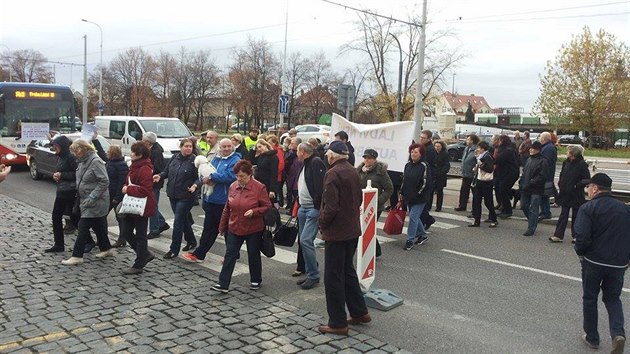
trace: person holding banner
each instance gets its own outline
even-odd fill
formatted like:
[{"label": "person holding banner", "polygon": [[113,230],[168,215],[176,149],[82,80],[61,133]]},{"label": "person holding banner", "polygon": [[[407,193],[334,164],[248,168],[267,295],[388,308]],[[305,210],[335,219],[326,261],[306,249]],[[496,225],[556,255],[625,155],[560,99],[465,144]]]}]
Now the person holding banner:
[{"label": "person holding banner", "polygon": [[424,145],[415,143],[409,147],[410,160],[405,166],[403,174],[403,183],[401,187],[401,197],[403,201],[407,206],[408,210],[409,219],[407,239],[403,250],[411,250],[415,243],[422,244],[429,238],[421,221],[421,216],[428,202],[433,189],[431,187],[432,183],[428,169],[427,162],[423,161],[423,155],[425,152]]},{"label": "person holding banner", "polygon": [[[387,170],[387,164],[377,161],[378,153],[373,149],[365,149],[363,156],[363,161],[357,168],[361,182],[361,188],[364,189],[367,187],[368,180],[371,180],[371,184],[372,188],[378,189],[377,221],[380,218],[381,214],[385,208],[385,202],[389,199],[393,192],[393,185]],[[376,241],[376,257],[380,257],[382,253],[381,247],[377,239]]]},{"label": "person holding banner", "polygon": [[[332,141],[326,155],[330,167],[324,177],[322,201],[319,219],[319,225],[325,245],[325,262],[324,279],[327,311],[329,316],[328,324],[318,328],[320,333],[324,334],[328,333],[343,335],[348,335],[348,324],[358,324],[367,323],[371,321],[353,262],[353,258],[357,248],[358,239],[361,234],[360,211],[362,200],[362,193],[358,174],[354,167],[348,162],[348,148],[346,144],[340,141]],[[346,305],[351,318],[346,318]]]}]

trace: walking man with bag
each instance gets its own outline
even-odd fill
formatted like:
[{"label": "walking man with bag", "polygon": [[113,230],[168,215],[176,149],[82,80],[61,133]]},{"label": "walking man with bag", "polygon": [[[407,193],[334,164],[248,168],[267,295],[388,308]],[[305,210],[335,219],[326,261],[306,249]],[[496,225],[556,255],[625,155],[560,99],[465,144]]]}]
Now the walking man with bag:
[{"label": "walking man with bag", "polygon": [[297,183],[298,187],[299,208],[298,213],[299,239],[305,264],[306,278],[298,281],[297,283],[303,290],[311,289],[317,285],[320,280],[320,276],[314,242],[318,232],[318,220],[319,220],[324,178],[326,172],[326,168],[324,162],[314,154],[314,149],[309,143],[299,143],[297,151],[297,156],[304,164],[299,174]]},{"label": "walking man with bag", "polygon": [[[333,141],[330,145],[326,155],[330,169],[325,173],[322,201],[319,220],[319,224],[325,244],[325,264],[324,279],[327,311],[329,316],[328,325],[320,326],[319,331],[323,334],[328,333],[344,335],[348,335],[348,324],[358,324],[367,323],[371,321],[353,263],[353,258],[357,247],[358,239],[361,234],[360,211],[362,195],[358,173],[348,161],[348,147],[342,141]],[[347,306],[351,318],[346,318],[345,306]]]},{"label": "walking man with bag", "polygon": [[625,343],[624,316],[620,295],[624,284],[624,277],[630,258],[630,207],[615,199],[611,194],[612,181],[609,176],[603,173],[597,173],[587,182],[587,193],[590,201],[582,205],[579,210],[574,228],[576,241],[575,246],[575,251],[580,260],[582,268],[583,308],[583,325],[584,333],[581,338],[588,347],[595,349],[599,348],[600,340],[598,329],[598,297],[602,289],[602,298],[608,313],[610,333],[612,341],[612,354],[623,353]]}]

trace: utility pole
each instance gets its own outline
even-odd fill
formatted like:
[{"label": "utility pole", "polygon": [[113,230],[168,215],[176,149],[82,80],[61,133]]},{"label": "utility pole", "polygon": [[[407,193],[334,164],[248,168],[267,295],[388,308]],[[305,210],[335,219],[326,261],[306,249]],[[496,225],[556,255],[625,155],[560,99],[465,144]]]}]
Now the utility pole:
[{"label": "utility pole", "polygon": [[402,53],[402,49],[399,41],[397,37],[392,33],[388,33],[396,40],[399,50],[399,60],[398,75],[399,73],[398,82],[398,87],[396,107],[396,121],[401,121],[402,98],[402,74],[403,66]]},{"label": "utility pole", "polygon": [[83,90],[82,121],[82,125],[85,127],[87,124],[87,102],[88,104],[87,95],[88,86],[87,83],[87,35],[84,35],[84,61],[83,84]]},{"label": "utility pole", "polygon": [[102,115],[104,107],[103,104],[102,95],[103,73],[103,31],[101,27],[98,23],[84,19],[80,21],[93,24],[97,26],[100,32],[100,50],[99,85],[99,100],[97,108],[99,112],[99,115]]},{"label": "utility pole", "polygon": [[421,132],[424,119],[423,104],[423,96],[422,94],[424,74],[425,45],[426,41],[426,29],[427,7],[427,0],[423,0],[423,8],[421,32],[419,46],[419,56],[416,80],[416,96],[414,104],[414,115],[415,127],[413,136],[414,140],[417,140]]}]

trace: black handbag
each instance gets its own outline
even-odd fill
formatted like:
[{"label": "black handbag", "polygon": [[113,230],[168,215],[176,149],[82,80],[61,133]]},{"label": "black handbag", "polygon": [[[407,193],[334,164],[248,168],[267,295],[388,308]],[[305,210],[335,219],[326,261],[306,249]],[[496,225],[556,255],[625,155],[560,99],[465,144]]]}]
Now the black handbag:
[{"label": "black handbag", "polygon": [[294,244],[298,234],[298,227],[296,223],[294,218],[290,218],[286,223],[281,225],[276,231],[273,240],[276,245],[281,246],[292,247]]},{"label": "black handbag", "polygon": [[265,229],[262,233],[261,239],[262,237],[260,249],[261,253],[265,255],[266,257],[271,258],[275,256],[275,249],[272,232],[267,228],[265,228]]}]

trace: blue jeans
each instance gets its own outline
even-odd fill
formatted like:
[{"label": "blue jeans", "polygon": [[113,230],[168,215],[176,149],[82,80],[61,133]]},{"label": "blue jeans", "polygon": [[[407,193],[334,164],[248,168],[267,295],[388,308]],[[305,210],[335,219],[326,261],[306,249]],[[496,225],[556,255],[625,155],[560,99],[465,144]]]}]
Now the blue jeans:
[{"label": "blue jeans", "polygon": [[224,207],[224,205],[209,203],[202,201],[202,207],[205,212],[204,224],[199,246],[193,253],[198,259],[203,260],[205,259],[207,253],[213,245],[216,240],[218,233],[218,228]]},{"label": "blue jeans", "polygon": [[299,239],[304,259],[307,278],[312,279],[319,279],[320,277],[318,266],[317,258],[314,245],[314,239],[316,238],[318,231],[318,226],[319,210],[314,208],[305,208],[300,206],[298,210]]},{"label": "blue jeans", "polygon": [[252,283],[262,283],[262,266],[260,253],[261,237],[263,231],[243,236],[238,236],[228,231],[225,233],[226,251],[222,268],[219,277],[219,285],[224,288],[229,288],[229,287],[236,262],[239,256],[239,252],[243,242],[246,242],[250,279]]},{"label": "blue jeans", "polygon": [[597,304],[600,286],[603,294],[602,299],[608,312],[609,324],[611,338],[618,336],[625,336],[624,325],[624,315],[620,295],[623,287],[624,281],[625,268],[615,268],[602,266],[583,260],[582,263],[583,309],[583,328],[590,343],[599,344],[600,340],[598,329],[598,311]]},{"label": "blue jeans", "polygon": [[548,196],[543,195],[541,198],[540,208],[541,206],[540,214],[545,217],[547,218],[551,218],[550,201],[550,197]]},{"label": "blue jeans", "polygon": [[178,254],[181,248],[182,238],[182,234],[187,243],[195,245],[197,244],[193,231],[191,223],[189,221],[188,216],[193,206],[194,198],[184,199],[176,199],[170,198],[171,208],[174,214],[174,222],[172,234],[172,241],[170,247],[170,251],[175,254]]},{"label": "blue jeans", "polygon": [[521,209],[523,210],[524,214],[528,220],[528,230],[535,231],[538,223],[539,209],[541,203],[542,195],[538,194],[533,194],[521,192]]},{"label": "blue jeans", "polygon": [[165,219],[159,210],[159,206],[160,188],[153,188],[153,190],[156,202],[156,210],[154,214],[149,218],[149,233],[158,233],[160,227],[166,223]]},{"label": "blue jeans", "polygon": [[416,237],[421,238],[426,237],[426,232],[423,225],[420,221],[420,217],[425,208],[426,202],[421,203],[412,205],[408,205],[408,213],[409,217],[408,230],[407,241],[411,241],[413,242]]}]

